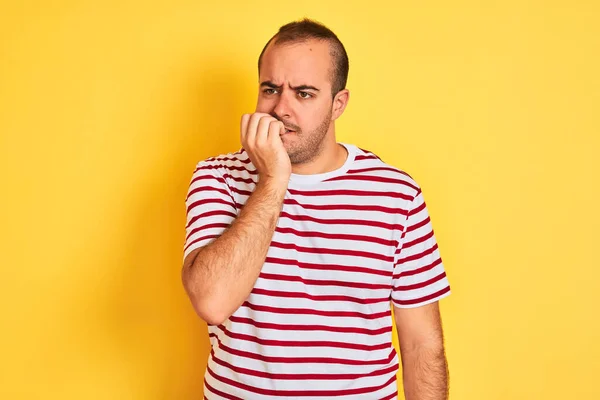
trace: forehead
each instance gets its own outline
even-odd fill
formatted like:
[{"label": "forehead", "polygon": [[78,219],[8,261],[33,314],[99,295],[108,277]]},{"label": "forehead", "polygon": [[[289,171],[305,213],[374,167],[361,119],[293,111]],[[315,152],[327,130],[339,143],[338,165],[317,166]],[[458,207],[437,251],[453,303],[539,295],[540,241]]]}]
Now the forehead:
[{"label": "forehead", "polygon": [[279,44],[270,43],[263,55],[260,70],[260,81],[270,80],[278,84],[289,83],[293,85],[308,84],[323,87],[330,86],[330,80],[332,65],[329,45],[326,41],[308,40],[310,41]]}]

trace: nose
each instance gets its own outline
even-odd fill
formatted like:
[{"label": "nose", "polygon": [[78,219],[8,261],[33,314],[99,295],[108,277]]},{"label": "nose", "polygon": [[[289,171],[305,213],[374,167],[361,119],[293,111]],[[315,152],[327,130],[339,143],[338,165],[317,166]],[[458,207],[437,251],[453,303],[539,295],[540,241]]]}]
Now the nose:
[{"label": "nose", "polygon": [[289,96],[291,92],[284,90],[278,97],[278,99],[272,112],[278,116],[280,120],[287,119],[291,117],[291,106]]}]

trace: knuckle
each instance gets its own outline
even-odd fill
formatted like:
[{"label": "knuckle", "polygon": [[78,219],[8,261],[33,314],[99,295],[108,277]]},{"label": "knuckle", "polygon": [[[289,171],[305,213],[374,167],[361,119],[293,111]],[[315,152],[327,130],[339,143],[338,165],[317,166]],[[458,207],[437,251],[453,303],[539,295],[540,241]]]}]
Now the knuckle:
[{"label": "knuckle", "polygon": [[254,123],[258,123],[259,122],[261,118],[260,115],[256,114],[253,114],[250,118],[250,122],[254,124]]}]

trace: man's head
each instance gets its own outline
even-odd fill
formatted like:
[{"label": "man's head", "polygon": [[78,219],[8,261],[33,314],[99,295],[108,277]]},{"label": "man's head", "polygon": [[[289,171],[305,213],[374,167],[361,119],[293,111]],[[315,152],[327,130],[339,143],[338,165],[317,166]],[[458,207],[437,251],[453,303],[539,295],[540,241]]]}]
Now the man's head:
[{"label": "man's head", "polygon": [[270,114],[282,121],[291,132],[281,136],[292,164],[307,163],[320,153],[323,141],[329,135],[334,136],[333,123],[343,112],[348,101],[349,93],[345,88],[348,74],[348,58],[344,47],[335,34],[323,25],[307,19],[296,22],[292,22],[281,27],[265,46],[259,58],[259,92],[256,111]]}]

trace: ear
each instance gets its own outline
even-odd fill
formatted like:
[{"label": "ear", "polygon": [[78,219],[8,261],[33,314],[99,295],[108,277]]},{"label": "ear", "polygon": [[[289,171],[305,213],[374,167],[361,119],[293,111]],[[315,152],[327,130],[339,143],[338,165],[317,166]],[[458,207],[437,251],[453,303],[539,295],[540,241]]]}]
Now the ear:
[{"label": "ear", "polygon": [[343,89],[334,96],[332,107],[332,120],[335,120],[340,117],[343,113],[348,103],[349,99],[349,89]]}]

